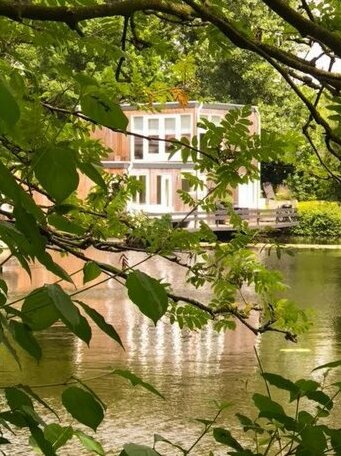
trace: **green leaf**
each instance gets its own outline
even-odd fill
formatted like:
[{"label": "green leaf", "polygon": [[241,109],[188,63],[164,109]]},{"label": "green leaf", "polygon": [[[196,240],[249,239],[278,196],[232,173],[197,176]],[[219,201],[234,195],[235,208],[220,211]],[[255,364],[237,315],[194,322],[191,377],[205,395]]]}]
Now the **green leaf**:
[{"label": "green leaf", "polygon": [[50,441],[46,439],[43,432],[38,426],[32,424],[28,427],[30,427],[30,431],[35,443],[39,448],[44,455],[47,456],[56,456],[56,454]]},{"label": "green leaf", "polygon": [[52,423],[44,427],[44,435],[45,439],[49,441],[52,445],[53,449],[56,450],[61,447],[65,445],[68,440],[72,439],[74,433],[71,426],[64,427],[59,425],[60,424]]},{"label": "green leaf", "polygon": [[65,293],[61,287],[57,284],[53,284],[49,285],[46,285],[48,295],[57,311],[58,311],[63,322],[73,328],[77,327],[80,323],[80,314],[77,308],[73,303],[69,295]]},{"label": "green leaf", "polygon": [[29,242],[31,246],[33,254],[38,257],[45,250],[46,242],[46,237],[41,235],[39,228],[36,221],[35,217],[28,213],[25,209],[18,205],[14,208],[13,213],[15,220],[15,224],[17,228],[26,238]]},{"label": "green leaf", "polygon": [[288,391],[293,394],[291,394],[291,396],[295,396],[300,392],[299,388],[296,384],[289,380],[277,374],[269,373],[264,373],[266,372],[262,373],[263,378],[270,384],[280,389],[282,389]]},{"label": "green leaf", "polygon": [[0,412],[0,417],[1,421],[3,420],[6,422],[10,423],[15,426],[19,428],[23,428],[27,426],[27,425],[26,421],[22,413],[20,412],[15,411],[15,412],[10,411],[6,411],[4,412]]},{"label": "green leaf", "polygon": [[68,282],[73,283],[72,279],[71,278],[68,274],[63,268],[53,261],[51,255],[44,251],[40,253],[37,257],[40,263],[44,265],[47,269],[59,277]]},{"label": "green leaf", "polygon": [[105,454],[104,450],[101,444],[96,440],[92,437],[88,435],[83,432],[78,430],[74,432],[74,435],[76,435],[85,449],[89,451],[99,455],[100,456],[104,456]]},{"label": "green leaf", "polygon": [[16,342],[28,353],[38,361],[41,359],[42,353],[41,348],[37,341],[33,335],[31,329],[26,325],[15,320],[11,320],[9,324],[10,329],[13,337]]},{"label": "green leaf", "polygon": [[62,402],[67,411],[78,421],[96,431],[97,428],[102,421],[104,417],[103,409],[100,403],[87,391],[81,388],[73,386],[66,389],[62,394]]},{"label": "green leaf", "polygon": [[4,305],[5,304],[7,300],[7,296],[8,288],[6,283],[4,280],[0,279],[0,306]]},{"label": "green leaf", "polygon": [[77,189],[79,181],[79,176],[76,168],[76,164],[74,156],[74,151],[65,146],[60,145],[58,146],[51,146],[48,148],[41,150],[39,154],[36,158],[33,165],[36,178],[45,190],[59,203],[66,199],[73,192]]},{"label": "green leaf", "polygon": [[313,423],[315,419],[313,415],[312,415],[308,412],[304,410],[301,410],[298,414],[298,421],[304,428],[307,424],[311,424]]},{"label": "green leaf", "polygon": [[28,395],[21,390],[17,388],[13,387],[7,387],[9,388],[5,388],[5,395],[7,402],[9,406],[12,411],[23,410],[24,405],[25,406],[31,408],[32,410],[34,409],[32,401]]},{"label": "green leaf", "polygon": [[335,455],[339,456],[341,453],[341,430],[337,429],[338,430],[330,429],[329,430],[329,431],[331,438],[330,440],[333,448],[335,452]]},{"label": "green leaf", "polygon": [[55,307],[46,287],[41,287],[30,293],[25,299],[21,311],[21,315],[23,322],[27,324],[33,331],[38,331],[46,329],[54,324],[59,319],[60,315],[58,311]]},{"label": "green leaf", "polygon": [[89,261],[84,265],[83,270],[83,284],[84,284],[97,278],[101,273],[102,272],[100,267],[98,266],[96,262],[92,261]]},{"label": "green leaf", "polygon": [[26,211],[33,215],[37,219],[41,222],[43,222],[45,217],[43,212],[36,204],[29,194],[25,192],[21,186],[17,183],[14,177],[4,164],[0,161],[0,191],[5,195],[16,205],[25,207]]},{"label": "green leaf", "polygon": [[305,450],[307,455],[312,456],[323,456],[324,452],[327,447],[327,442],[324,434],[321,428],[317,426],[308,426],[301,431],[301,444],[298,448],[296,453],[299,455],[303,453],[300,453],[301,447]]},{"label": "green leaf", "polygon": [[285,415],[284,411],[281,405],[276,402],[275,402],[267,396],[262,395],[258,393],[255,393],[252,397],[256,407],[260,410],[260,416],[262,412],[271,413],[276,414]]},{"label": "green leaf", "polygon": [[125,444],[123,448],[126,456],[159,456],[159,453],[158,453],[153,449],[149,447],[143,445],[139,445],[131,443],[127,444]]},{"label": "green leaf", "polygon": [[0,343],[4,344],[4,345],[8,351],[14,359],[20,368],[21,368],[21,363],[16,351],[9,341],[6,335],[2,326],[0,326]]},{"label": "green leaf", "polygon": [[301,395],[305,395],[308,392],[314,391],[320,386],[319,383],[312,380],[301,379],[297,381],[294,383],[298,386]]},{"label": "green leaf", "polygon": [[236,415],[239,421],[243,427],[245,433],[246,432],[250,430],[251,430],[257,433],[262,434],[264,431],[260,426],[249,418],[244,415],[237,413],[236,414]]},{"label": "green leaf", "polygon": [[0,437],[0,445],[9,444],[11,444],[11,442],[7,439],[3,437]]},{"label": "green leaf", "polygon": [[83,114],[84,114],[101,125],[122,130],[126,129],[128,124],[128,120],[119,105],[112,102],[104,93],[99,90],[93,90],[90,92],[83,96],[81,100],[81,106]]},{"label": "green leaf", "polygon": [[71,378],[76,380],[84,389],[85,390],[89,392],[94,398],[96,400],[100,403],[104,411],[105,410],[107,409],[106,405],[95,392],[78,377],[74,375]]},{"label": "green leaf", "polygon": [[222,428],[214,428],[213,430],[213,434],[214,438],[217,442],[221,443],[235,449],[236,450],[241,451],[244,449],[243,448],[235,438],[231,435],[230,431],[227,430]]},{"label": "green leaf", "polygon": [[330,369],[338,367],[341,365],[341,360],[337,360],[337,361],[330,362],[319,366],[313,369],[312,372],[314,372],[314,371],[327,368]]},{"label": "green leaf", "polygon": [[164,286],[157,280],[140,271],[137,270],[130,273],[126,281],[126,286],[128,290],[128,294],[133,303],[137,305],[142,313],[151,319],[156,324],[159,319],[165,314],[168,304],[168,297]]},{"label": "green leaf", "polygon": [[322,391],[310,391],[312,392],[307,392],[305,396],[309,399],[314,401],[320,404],[326,408],[326,409],[331,410],[333,407],[333,402],[329,396],[325,393]]},{"label": "green leaf", "polygon": [[19,384],[18,387],[30,396],[52,413],[59,419],[59,417],[57,413],[37,394],[27,385]]},{"label": "green leaf", "polygon": [[132,373],[131,371],[127,370],[126,370],[117,369],[113,371],[113,374],[118,375],[129,380],[133,386],[137,386],[137,385],[141,386],[156,395],[162,398],[162,400],[166,398],[157,390],[150,384],[145,382],[139,377]]},{"label": "green leaf", "polygon": [[81,315],[78,309],[74,304],[69,295],[57,284],[50,285],[46,285],[47,290],[48,294],[51,299],[54,306],[59,314],[60,318],[67,327],[78,337],[89,345],[91,338],[92,333],[91,328],[86,318]]},{"label": "green leaf", "polygon": [[3,125],[9,128],[13,127],[18,121],[20,117],[20,109],[14,97],[3,81],[0,78],[0,128],[1,130]]},{"label": "green leaf", "polygon": [[84,174],[96,184],[105,190],[107,189],[107,186],[101,174],[95,166],[90,163],[79,162],[78,165],[79,170]]},{"label": "green leaf", "polygon": [[64,215],[72,211],[78,211],[79,207],[77,205],[71,204],[66,204],[67,203],[63,204],[57,205],[51,207],[49,210],[52,212],[54,212],[60,215]]},{"label": "green leaf", "polygon": [[123,344],[120,338],[120,337],[112,325],[106,322],[102,315],[95,310],[84,303],[80,301],[76,301],[83,309],[87,314],[100,329],[111,338],[117,342],[124,348]]},{"label": "green leaf", "polygon": [[48,216],[48,221],[50,225],[54,226],[57,230],[78,235],[82,235],[87,231],[83,227],[76,223],[71,221],[67,218],[61,215],[54,213],[52,213],[52,214]]},{"label": "green leaf", "polygon": [[72,330],[74,334],[89,345],[90,342],[92,337],[92,331],[90,326],[87,320],[83,315],[79,314],[79,318],[80,320],[78,325],[74,326],[69,326],[67,322],[66,325]]},{"label": "green leaf", "polygon": [[166,443],[179,450],[183,453],[185,453],[185,452],[184,448],[179,445],[175,444],[169,440],[158,434],[154,434],[154,447],[157,442],[162,442]]}]

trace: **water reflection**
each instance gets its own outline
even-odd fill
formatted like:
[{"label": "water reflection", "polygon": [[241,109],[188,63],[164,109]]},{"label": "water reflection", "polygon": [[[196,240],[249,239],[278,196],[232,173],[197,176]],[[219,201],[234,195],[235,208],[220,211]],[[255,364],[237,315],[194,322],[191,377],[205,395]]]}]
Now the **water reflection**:
[{"label": "water reflection", "polygon": [[[98,431],[106,449],[117,448],[123,442],[131,440],[151,445],[154,431],[188,446],[200,429],[191,419],[196,417],[209,418],[214,414],[213,399],[234,401],[237,406],[233,409],[248,414],[250,394],[255,387],[262,392],[263,385],[255,374],[257,369],[253,348],[256,344],[266,369],[296,378],[306,375],[316,365],[341,357],[340,296],[341,251],[298,251],[297,255],[278,262],[275,257],[263,257],[268,266],[281,269],[291,287],[287,293],[305,306],[315,308],[317,325],[307,334],[302,336],[298,346],[311,350],[307,352],[290,352],[280,350],[289,346],[279,335],[267,335],[257,338],[244,327],[238,326],[235,332],[215,333],[211,326],[202,331],[181,330],[164,319],[156,325],[141,315],[129,300],[124,288],[113,280],[78,295],[82,300],[102,313],[108,322],[112,323],[120,335],[126,351],[92,326],[93,336],[90,349],[61,326],[55,326],[39,336],[44,355],[39,367],[23,353],[23,370],[19,371],[6,352],[1,351],[1,383],[49,384],[63,381],[73,375],[85,378],[108,372],[113,368],[128,368],[152,383],[168,397],[166,403],[140,389],[134,389],[123,379],[111,376],[91,381],[90,386],[96,389],[109,406],[108,416]],[[153,259],[145,263],[144,271],[172,282],[176,292],[187,293],[202,300],[209,299],[209,289],[195,290],[184,286],[185,272],[177,265]],[[3,274],[15,296],[54,279],[53,275],[36,266],[32,284],[26,273],[19,269],[14,260],[5,265]],[[49,401],[58,406],[59,387],[38,389]],[[62,258],[62,262],[69,272],[74,272],[82,266],[76,259]],[[101,259],[118,266],[120,257],[103,253]],[[130,265],[143,258],[139,254],[129,255]],[[82,275],[74,275],[75,287],[82,287]],[[208,447],[205,441],[197,454],[205,454]],[[68,290],[74,290],[74,286],[67,284]],[[30,454],[25,451],[10,454]],[[233,427],[236,423],[229,418]]]}]

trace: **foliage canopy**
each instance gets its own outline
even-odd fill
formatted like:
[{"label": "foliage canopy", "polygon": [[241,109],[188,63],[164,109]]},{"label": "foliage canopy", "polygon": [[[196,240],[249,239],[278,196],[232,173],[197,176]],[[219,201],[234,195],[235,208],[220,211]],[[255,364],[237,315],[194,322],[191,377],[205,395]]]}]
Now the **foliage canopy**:
[{"label": "foliage canopy", "polygon": [[[236,318],[256,334],[272,331],[281,332],[290,340],[309,325],[305,315],[291,304],[277,298],[277,292],[283,288],[279,275],[268,271],[247,247],[257,236],[231,211],[231,219],[238,232],[228,245],[220,245],[207,225],[202,223],[199,232],[190,233],[172,225],[169,219],[154,220],[126,213],[126,203],[136,191],[136,182],[124,177],[107,175],[101,171],[101,161],[109,151],[91,135],[94,129],[102,126],[127,135],[127,120],[120,107],[121,102],[140,103],[151,108],[153,101],[176,99],[184,105],[189,95],[200,93],[193,72],[194,63],[202,70],[211,58],[247,51],[260,70],[281,76],[308,112],[303,132],[325,173],[337,181],[341,180],[335,169],[341,159],[341,75],[333,69],[341,55],[341,16],[338,1],[319,2],[272,0],[250,0],[244,3],[215,1],[121,0],[117,1],[83,0],[10,1],[0,0],[0,239],[10,249],[1,266],[14,256],[30,276],[32,263],[36,261],[57,276],[56,281],[34,290],[19,301],[8,298],[12,292],[4,280],[0,281],[0,340],[20,365],[16,349],[17,344],[38,361],[43,356],[35,334],[59,321],[88,345],[91,340],[90,320],[117,343],[122,344],[119,334],[99,313],[77,298],[82,289],[67,294],[59,282],[72,282],[77,271],[66,271],[60,266],[56,252],[74,256],[83,261],[84,283],[95,281],[102,271],[109,278],[120,279],[131,299],[143,313],[155,323],[164,315],[183,326],[199,329],[211,320],[218,331],[232,328]],[[295,151],[295,135],[265,132],[260,136],[248,134],[250,110],[246,107],[228,113],[219,127],[204,121],[205,134],[199,151],[197,137],[188,142],[173,141],[173,153],[180,151],[183,161],[193,160],[197,169],[208,175],[214,186],[200,204],[208,211],[215,210],[215,200],[224,199],[229,188],[258,177],[258,170],[251,159],[270,161]],[[7,387],[4,394],[9,408],[1,413],[1,426],[27,427],[34,443],[45,455],[52,455],[74,435],[91,451],[103,455],[102,447],[82,431],[54,424],[45,425],[34,409],[34,401],[50,409],[27,385]],[[154,256],[160,256],[187,269],[189,283],[199,288],[208,283],[212,290],[211,302],[200,302],[188,296],[175,295],[169,285],[142,272],[143,262]],[[68,387],[62,395],[63,404],[72,416],[95,430],[104,416],[104,403],[78,379],[74,379],[77,385]],[[130,265],[123,255],[122,267],[94,260],[89,249],[120,253],[135,249],[147,253],[140,264]],[[84,200],[77,195],[80,173],[92,180],[94,187]],[[127,370],[113,372],[160,395],[154,388]],[[244,285],[254,286],[258,296],[257,302],[247,302],[243,294]],[[233,438],[225,431],[216,429],[215,438],[231,444]],[[252,326],[248,318],[252,312],[260,312],[259,326]],[[209,255],[200,244],[203,239],[212,242],[213,250]],[[183,199],[195,209],[199,203],[183,192]],[[140,454],[133,445],[127,445],[122,454]],[[260,410],[264,401],[258,396],[254,402]],[[181,254],[184,250],[190,254],[184,259]]]}]

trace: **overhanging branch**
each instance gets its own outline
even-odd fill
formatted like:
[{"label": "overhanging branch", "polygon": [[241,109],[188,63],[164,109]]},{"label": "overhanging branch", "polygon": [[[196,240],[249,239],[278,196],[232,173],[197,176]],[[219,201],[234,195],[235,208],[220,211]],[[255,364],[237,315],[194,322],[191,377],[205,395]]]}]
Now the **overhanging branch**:
[{"label": "overhanging branch", "polygon": [[193,19],[193,10],[187,6],[174,1],[162,0],[126,0],[88,6],[49,6],[33,4],[23,4],[20,2],[11,2],[2,0],[0,3],[0,15],[15,20],[30,19],[35,20],[61,22],[70,25],[86,20],[114,16],[126,16],[138,11],[155,11],[172,15],[181,19],[188,21]]},{"label": "overhanging branch", "polygon": [[303,36],[310,36],[315,39],[321,41],[331,49],[337,56],[341,57],[341,37],[335,33],[330,31],[311,20],[307,19],[288,5],[288,1],[278,0],[262,0],[271,10],[275,12],[283,19],[292,26]]}]

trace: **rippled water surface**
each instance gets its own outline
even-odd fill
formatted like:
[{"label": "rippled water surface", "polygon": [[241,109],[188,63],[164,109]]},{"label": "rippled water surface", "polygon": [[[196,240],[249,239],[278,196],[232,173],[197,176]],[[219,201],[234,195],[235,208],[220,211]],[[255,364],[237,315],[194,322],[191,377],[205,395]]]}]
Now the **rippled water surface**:
[{"label": "rippled water surface", "polygon": [[[88,380],[89,384],[108,405],[108,413],[97,433],[106,450],[112,449],[112,454],[118,454],[122,443],[133,442],[152,445],[154,432],[188,447],[202,430],[193,418],[212,418],[215,412],[214,400],[234,402],[232,408],[224,414],[221,423],[237,428],[232,414],[237,411],[251,414],[250,397],[255,388],[263,393],[263,384],[256,375],[258,370],[253,347],[257,347],[266,370],[278,373],[296,379],[308,374],[316,365],[341,357],[341,250],[297,250],[294,257],[285,257],[280,260],[264,255],[264,262],[271,267],[280,269],[290,287],[287,294],[301,303],[302,307],[314,309],[315,326],[310,332],[300,337],[298,346],[288,343],[279,335],[267,334],[257,338],[245,328],[239,327],[233,332],[218,335],[209,328],[200,332],[192,332],[170,325],[166,319],[155,326],[141,315],[129,301],[125,289],[113,279],[81,294],[79,298],[102,313],[115,327],[124,342],[125,351],[94,327],[90,349],[61,326],[54,326],[39,336],[44,355],[39,366],[23,354],[23,368],[20,372],[8,355],[1,350],[1,384],[22,383],[33,385],[48,385],[65,381],[74,375]],[[164,261],[152,259],[144,263],[144,272],[164,278],[174,285],[175,291],[205,300],[209,298],[209,290],[190,290],[184,286],[184,274],[179,266]],[[32,282],[14,261],[5,266],[3,275],[18,296],[34,287],[54,279],[37,265]],[[109,376],[91,379],[107,372],[114,368],[127,368],[151,383],[167,396],[166,402],[139,388],[132,388],[128,382],[118,377]],[[36,390],[63,414],[58,398],[63,388],[42,386]],[[16,437],[18,445],[8,453],[15,455],[31,454],[20,434]],[[71,273],[82,266],[77,261],[64,258],[63,262]],[[61,453],[66,455],[85,454],[76,443]],[[207,455],[211,442],[204,440],[195,455]],[[119,256],[103,254],[101,260],[118,264]],[[131,265],[143,257],[135,254],[128,257]],[[177,454],[161,447],[165,455]],[[341,426],[341,418],[335,417],[335,425]],[[218,448],[215,455],[227,454]],[[65,413],[63,419],[69,420]]]}]

